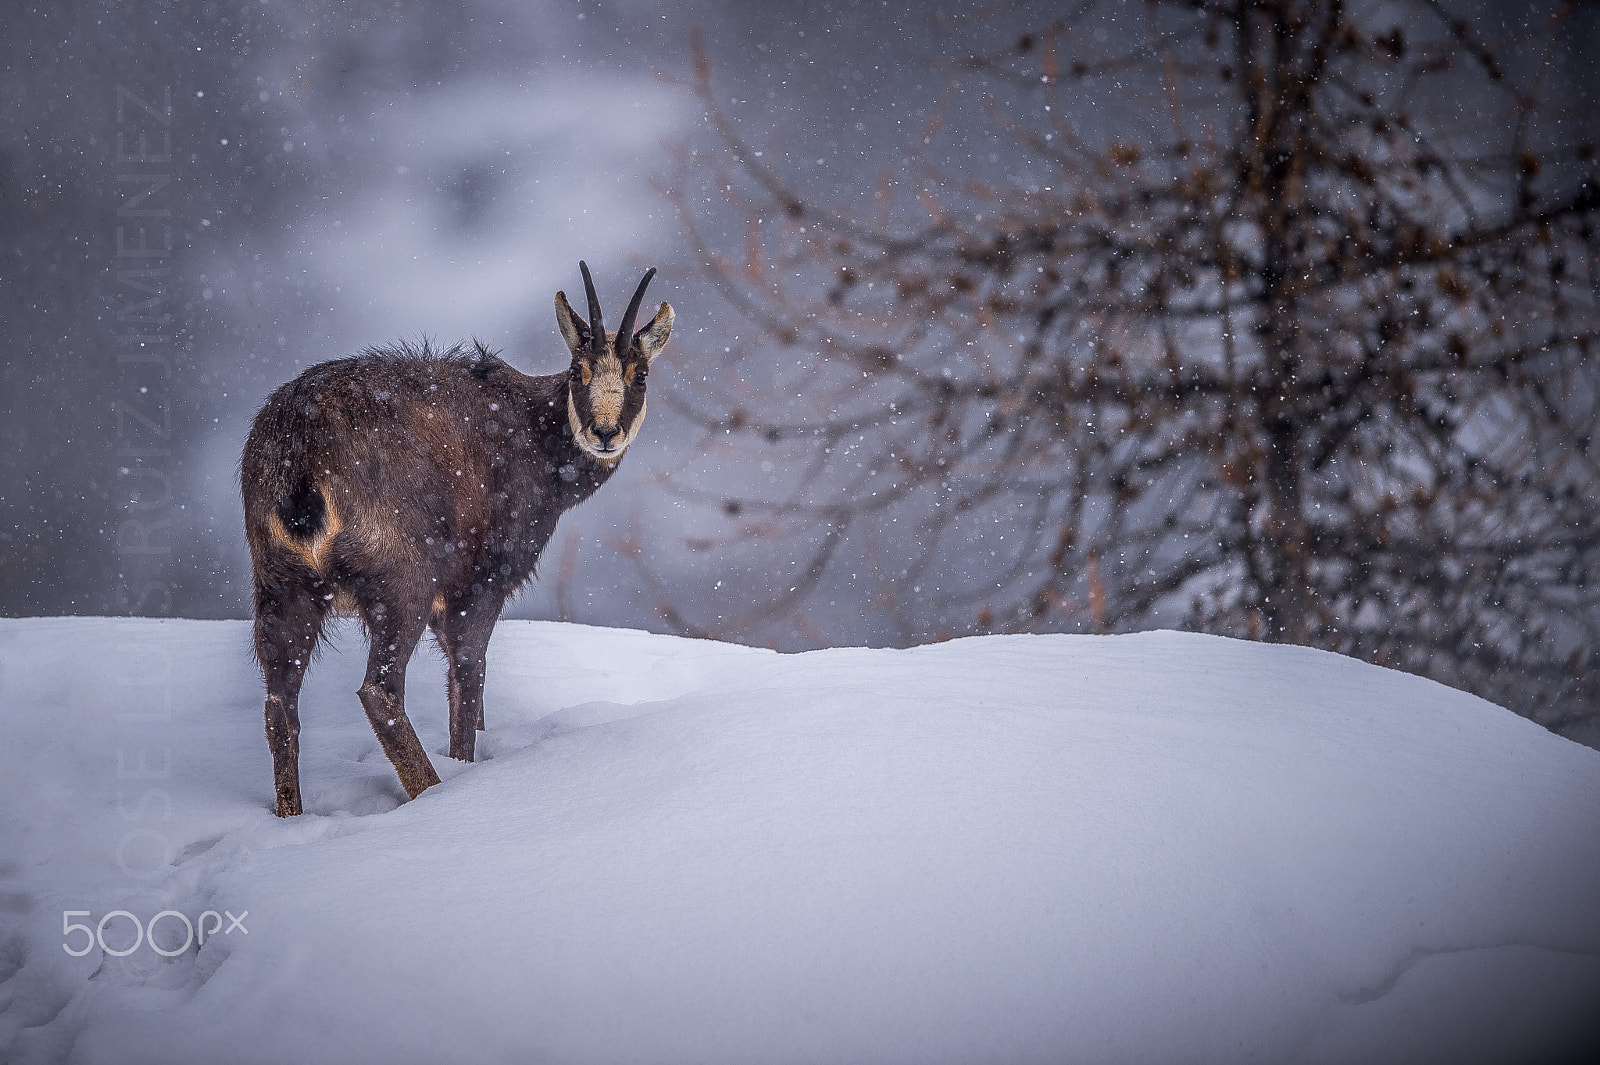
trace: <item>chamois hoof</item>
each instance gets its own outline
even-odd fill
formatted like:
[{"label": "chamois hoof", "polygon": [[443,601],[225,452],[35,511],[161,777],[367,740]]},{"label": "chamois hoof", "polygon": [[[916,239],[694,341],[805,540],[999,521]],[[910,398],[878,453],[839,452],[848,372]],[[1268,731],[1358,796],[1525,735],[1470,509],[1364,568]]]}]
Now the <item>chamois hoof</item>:
[{"label": "chamois hoof", "polygon": [[409,799],[414,799],[428,788],[441,782],[431,765],[425,761],[420,767],[410,767],[408,772],[401,772],[401,782],[407,793]]}]

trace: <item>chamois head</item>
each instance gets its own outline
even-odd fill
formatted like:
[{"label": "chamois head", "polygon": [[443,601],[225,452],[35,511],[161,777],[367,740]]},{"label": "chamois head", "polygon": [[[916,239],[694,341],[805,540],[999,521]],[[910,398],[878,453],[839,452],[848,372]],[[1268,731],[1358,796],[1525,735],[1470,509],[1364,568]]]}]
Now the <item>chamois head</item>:
[{"label": "chamois head", "polygon": [[655,268],[646,272],[631,300],[617,333],[605,331],[598,298],[586,263],[580,262],[588,301],[589,317],[587,323],[576,315],[562,291],[556,294],[555,304],[558,326],[571,354],[568,388],[568,420],[573,437],[584,450],[602,462],[614,464],[638,433],[645,417],[645,383],[649,364],[666,345],[674,320],[673,308],[664,301],[649,323],[634,333],[637,312]]}]

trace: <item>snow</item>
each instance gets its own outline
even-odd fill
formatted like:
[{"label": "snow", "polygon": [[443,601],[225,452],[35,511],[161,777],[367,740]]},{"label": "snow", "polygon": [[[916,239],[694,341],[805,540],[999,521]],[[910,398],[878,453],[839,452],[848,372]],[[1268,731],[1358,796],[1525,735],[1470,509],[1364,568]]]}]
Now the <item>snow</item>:
[{"label": "snow", "polygon": [[[431,651],[414,661],[407,685],[412,720],[445,782],[408,804],[356,701],[365,647],[349,628],[312,668],[302,700],[303,817],[277,820],[247,623],[100,619],[0,619],[0,1061],[22,1062],[756,1062],[779,1061],[1326,1062],[1550,1060],[1600,1033],[1600,755],[1467,694],[1326,653],[1187,634],[984,637],[907,650],[833,649],[793,655],[631,631],[502,621],[491,648],[486,731],[475,766],[448,760],[441,661]],[[64,951],[63,911],[91,924],[118,908],[145,922],[162,910],[243,914],[243,927],[165,960],[146,944],[124,957]],[[133,942],[127,918],[105,927],[112,951]],[[158,942],[175,948],[183,928],[166,918]]]}]

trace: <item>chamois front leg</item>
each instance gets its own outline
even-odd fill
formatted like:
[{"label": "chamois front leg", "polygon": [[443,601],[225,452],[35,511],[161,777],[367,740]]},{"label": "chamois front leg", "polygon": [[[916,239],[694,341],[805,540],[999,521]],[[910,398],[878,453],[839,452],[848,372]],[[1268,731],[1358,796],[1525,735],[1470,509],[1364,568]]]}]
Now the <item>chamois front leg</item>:
[{"label": "chamois front leg", "polygon": [[434,630],[448,663],[448,688],[450,712],[450,756],[466,762],[474,761],[476,732],[484,727],[483,696],[487,647],[502,604],[498,598],[486,596],[464,606],[455,604],[434,619]]},{"label": "chamois front leg", "polygon": [[426,624],[424,609],[420,605],[398,610],[381,604],[362,605],[370,637],[370,647],[367,673],[358,695],[381,746],[393,765],[409,797],[414,798],[427,788],[441,782],[405,714],[404,699],[406,667]]}]

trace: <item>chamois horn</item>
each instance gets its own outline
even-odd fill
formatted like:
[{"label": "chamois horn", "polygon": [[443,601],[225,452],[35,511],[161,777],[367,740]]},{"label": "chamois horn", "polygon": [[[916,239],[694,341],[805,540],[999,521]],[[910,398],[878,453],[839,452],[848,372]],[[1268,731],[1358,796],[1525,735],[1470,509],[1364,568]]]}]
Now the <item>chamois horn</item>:
[{"label": "chamois horn", "polygon": [[589,310],[590,343],[594,351],[599,352],[603,350],[606,334],[604,328],[600,303],[588,268],[585,262],[580,260],[580,268],[585,284]]},{"label": "chamois horn", "polygon": [[617,334],[617,351],[619,355],[624,355],[632,349],[634,342],[633,326],[645,291],[656,270],[653,266],[644,275],[635,292],[623,318]]}]

